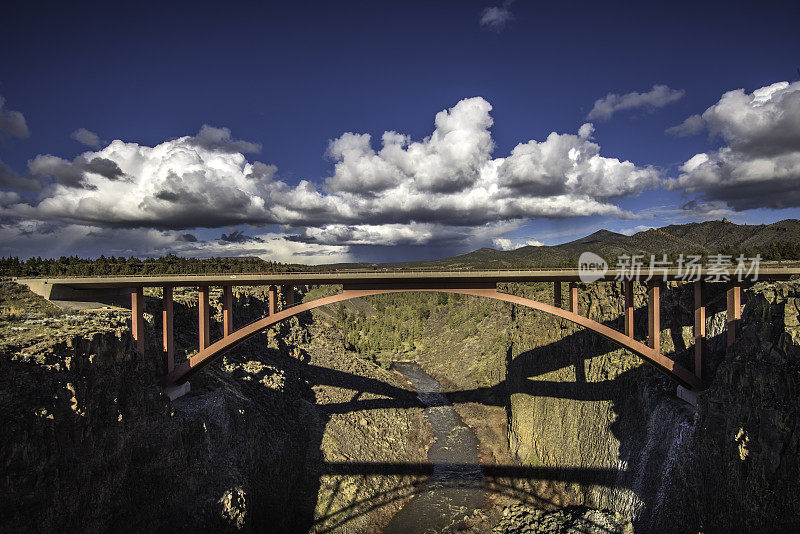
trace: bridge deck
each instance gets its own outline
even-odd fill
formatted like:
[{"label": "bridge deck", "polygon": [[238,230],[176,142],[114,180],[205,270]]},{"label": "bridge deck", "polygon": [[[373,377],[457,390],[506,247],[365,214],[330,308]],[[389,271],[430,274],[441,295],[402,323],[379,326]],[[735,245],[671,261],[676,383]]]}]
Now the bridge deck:
[{"label": "bridge deck", "polygon": [[[421,284],[472,284],[484,286],[504,282],[576,282],[581,280],[578,269],[550,269],[511,270],[463,270],[451,271],[395,270],[270,273],[242,274],[228,274],[113,276],[14,278],[17,282],[31,286],[47,285],[68,287],[75,290],[164,286],[187,287],[200,286],[251,285],[270,285],[383,284],[410,283]],[[763,266],[758,271],[757,280],[787,280],[800,274],[799,267]],[[656,270],[653,277],[658,280],[685,280],[684,272],[674,268]],[[598,280],[603,281],[616,281],[620,273],[615,269],[610,269]],[[700,272],[703,278],[714,275],[707,268]],[[648,270],[645,266],[641,271],[641,281],[647,277]]]}]

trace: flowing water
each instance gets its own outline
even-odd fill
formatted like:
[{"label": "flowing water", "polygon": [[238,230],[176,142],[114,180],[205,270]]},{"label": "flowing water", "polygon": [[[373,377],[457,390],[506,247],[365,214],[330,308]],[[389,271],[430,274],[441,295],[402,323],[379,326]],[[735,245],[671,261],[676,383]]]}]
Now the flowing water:
[{"label": "flowing water", "polygon": [[440,384],[416,364],[403,362],[394,364],[394,369],[404,375],[417,390],[419,399],[426,407],[423,413],[433,427],[435,440],[428,453],[428,459],[433,465],[433,474],[420,491],[394,516],[384,532],[388,534],[401,533],[436,533],[453,531],[463,517],[481,505],[486,493],[485,480],[477,455],[478,441],[471,429],[465,425],[453,406],[440,391]]}]

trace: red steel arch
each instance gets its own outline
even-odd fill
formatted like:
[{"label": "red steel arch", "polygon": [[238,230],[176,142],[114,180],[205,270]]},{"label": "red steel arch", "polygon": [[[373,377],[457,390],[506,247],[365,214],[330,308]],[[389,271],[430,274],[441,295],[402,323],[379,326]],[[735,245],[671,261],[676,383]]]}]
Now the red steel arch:
[{"label": "red steel arch", "polygon": [[639,356],[672,379],[688,389],[696,391],[704,389],[704,382],[684,367],[663,355],[657,350],[637,341],[623,333],[571,311],[518,296],[499,292],[494,289],[454,289],[417,288],[413,289],[345,289],[342,293],[293,306],[263,318],[233,332],[205,348],[178,366],[161,380],[162,385],[180,384],[188,380],[191,376],[235,346],[271,326],[291,317],[315,308],[360,297],[392,293],[419,291],[452,293],[484,297],[527,307],[557,316],[582,326],[597,333]]}]

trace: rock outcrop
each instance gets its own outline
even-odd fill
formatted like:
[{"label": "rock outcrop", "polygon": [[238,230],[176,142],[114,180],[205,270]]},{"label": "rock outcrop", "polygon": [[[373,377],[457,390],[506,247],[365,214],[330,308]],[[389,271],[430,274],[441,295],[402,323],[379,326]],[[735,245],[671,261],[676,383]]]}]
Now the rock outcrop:
[{"label": "rock outcrop", "polygon": [[[354,362],[343,350],[341,341],[325,339],[330,333],[307,316],[303,325],[296,319],[247,342],[192,379],[191,393],[172,402],[155,383],[161,373],[158,300],[147,298],[146,357],[134,351],[128,328],[116,320],[98,324],[96,314],[87,314],[74,322],[79,333],[52,327],[47,340],[38,335],[4,347],[0,359],[0,508],[0,531],[195,531],[202,532],[247,531],[296,532],[332,528],[340,532],[363,532],[388,521],[387,512],[401,505],[407,494],[377,500],[386,506],[377,512],[368,506],[410,477],[328,473],[330,461],[379,460],[417,462],[425,458],[428,431],[419,408],[362,411],[347,404],[360,384],[390,384],[394,395],[408,387],[402,379],[368,362]],[[190,292],[176,294],[175,319],[179,359],[196,340],[196,302]],[[237,322],[247,322],[264,315],[266,305],[258,290],[245,290],[237,296]],[[380,388],[362,398],[382,397]],[[216,320],[211,333],[220,329]]]},{"label": "rock outcrop", "polygon": [[800,282],[774,284],[760,283],[747,292],[741,334],[716,371],[711,387],[698,400],[698,423],[690,446],[695,452],[694,461],[686,475],[691,481],[691,500],[696,504],[699,521],[707,531],[797,531],[800,527],[800,359]]}]

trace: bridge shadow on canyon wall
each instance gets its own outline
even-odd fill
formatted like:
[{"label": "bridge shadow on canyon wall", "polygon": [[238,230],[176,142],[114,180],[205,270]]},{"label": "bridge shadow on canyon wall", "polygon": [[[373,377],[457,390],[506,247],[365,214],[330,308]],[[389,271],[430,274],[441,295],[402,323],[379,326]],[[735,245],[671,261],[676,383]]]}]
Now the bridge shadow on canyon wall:
[{"label": "bridge shadow on canyon wall", "polygon": [[[506,358],[506,378],[493,386],[443,392],[449,404],[473,403],[504,407],[510,420],[512,403],[517,401],[517,409],[531,411],[530,418],[516,416],[518,420],[535,426],[547,438],[548,417],[575,416],[574,425],[607,424],[607,429],[573,428],[568,436],[553,439],[552,446],[576,450],[575,454],[549,454],[552,465],[529,462],[525,465],[481,465],[485,481],[467,477],[444,482],[452,487],[474,487],[547,508],[582,503],[603,508],[622,508],[642,517],[644,532],[654,525],[652,509],[660,507],[667,488],[661,480],[673,449],[680,451],[680,422],[686,419],[689,411],[674,397],[675,384],[647,365],[632,367],[603,379],[596,362],[620,352],[616,345],[592,332],[580,329],[542,346],[514,355],[511,347]],[[266,333],[238,347],[233,353],[258,351],[301,383],[299,395],[311,402],[319,419],[303,428],[307,459],[316,465],[311,479],[264,500],[264,514],[256,512],[266,526],[275,527],[272,513],[287,514],[286,506],[295,506],[282,526],[289,532],[299,527],[325,533],[357,519],[424,491],[434,469],[430,463],[324,461],[321,446],[326,427],[333,416],[372,410],[423,408],[415,392],[381,380],[314,364],[309,355],[284,345],[279,349],[264,349]],[[671,328],[673,355],[682,365],[692,369],[692,348],[681,334],[682,328],[692,325],[691,297],[681,294],[663,316],[665,328]],[[312,387],[324,385],[353,391],[350,401],[317,404]],[[581,410],[570,400],[586,404],[605,403],[610,411],[606,421],[580,420]],[[601,447],[606,429],[617,444],[606,458],[586,458],[581,455],[590,454],[592,447]],[[720,334],[708,340],[707,377],[716,365],[723,342]],[[366,487],[370,479],[389,477],[397,482],[365,497],[357,488]],[[336,480],[328,503],[316,503],[316,494],[324,478]],[[635,310],[636,337],[644,340],[647,320],[645,308]],[[708,316],[724,309],[724,297],[710,292]],[[263,375],[240,372],[238,378],[247,379],[249,388],[256,387]],[[622,330],[622,316],[603,323]],[[186,306],[175,315],[196,316],[195,311]],[[302,324],[314,321],[311,312],[297,317]],[[563,458],[584,459],[565,466]],[[664,398],[674,409],[663,409]],[[566,425],[550,425],[563,430]]]}]

